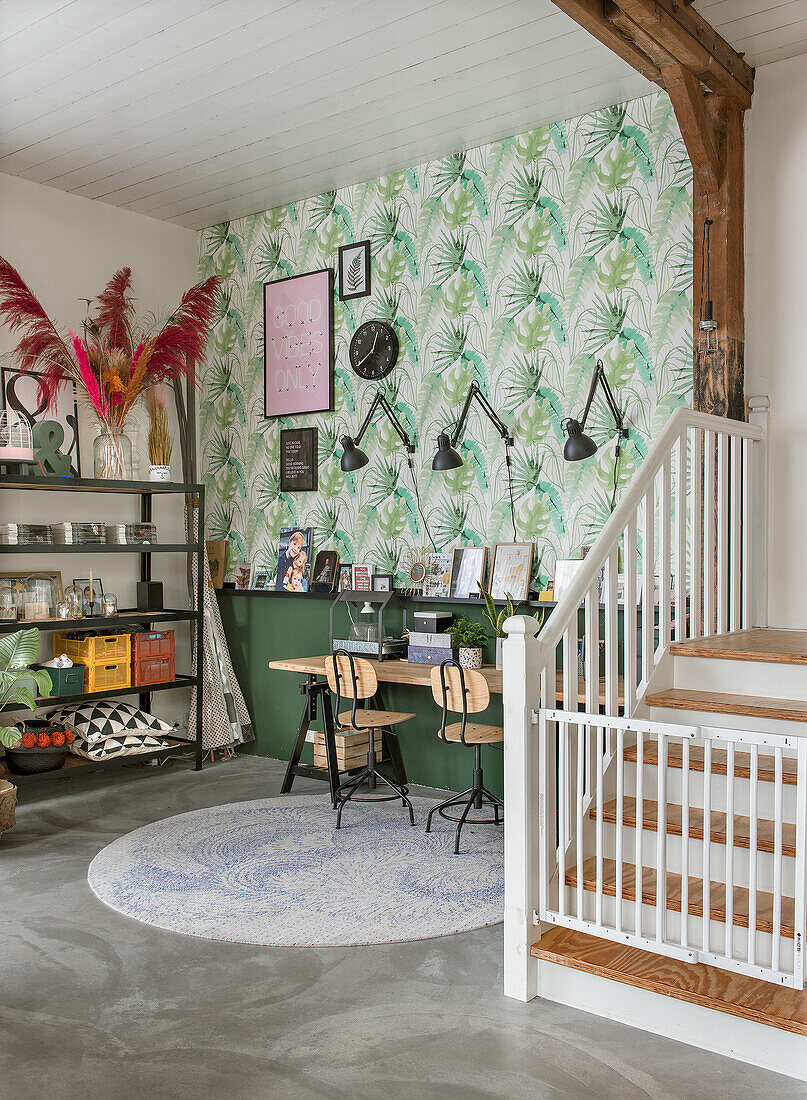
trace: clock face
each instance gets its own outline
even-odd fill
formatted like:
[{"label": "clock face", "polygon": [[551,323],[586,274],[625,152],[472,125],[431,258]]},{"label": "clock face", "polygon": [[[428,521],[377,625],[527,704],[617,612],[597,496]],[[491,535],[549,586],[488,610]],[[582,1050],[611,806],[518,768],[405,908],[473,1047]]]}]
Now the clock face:
[{"label": "clock face", "polygon": [[381,321],[374,320],[363,323],[355,332],[350,343],[349,355],[352,368],[357,375],[368,380],[377,380],[386,377],[392,370],[397,360],[398,352],[398,338],[391,326]]}]

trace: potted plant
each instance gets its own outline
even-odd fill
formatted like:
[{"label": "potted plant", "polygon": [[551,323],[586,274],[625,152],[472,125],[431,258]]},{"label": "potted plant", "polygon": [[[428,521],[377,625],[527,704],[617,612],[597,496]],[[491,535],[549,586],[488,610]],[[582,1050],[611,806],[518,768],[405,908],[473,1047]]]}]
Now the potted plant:
[{"label": "potted plant", "polygon": [[[478,586],[485,602],[484,617],[493,631],[496,642],[496,670],[502,670],[503,644],[506,634],[502,626],[506,620],[517,613],[521,604],[515,604],[509,596],[504,606],[497,614],[495,605],[490,592],[478,582]],[[544,624],[547,613],[546,608],[541,608],[536,611],[534,617],[541,628]]]},{"label": "potted plant", "polygon": [[146,391],[145,404],[149,419],[148,447],[150,466],[149,481],[170,481],[170,464],[173,447],[169,426],[167,407],[167,395],[164,385],[157,384]]},{"label": "potted plant", "polygon": [[482,665],[483,649],[487,643],[488,636],[484,626],[481,622],[460,616],[454,624],[448,628],[447,632],[451,635],[453,644],[459,651],[459,663],[463,668],[472,669],[479,669]]},{"label": "potted plant", "polygon": [[[7,706],[34,711],[38,705],[31,689],[34,685],[41,696],[47,697],[51,694],[52,683],[47,670],[29,667],[37,660],[41,634],[37,628],[19,631],[0,639],[0,711]],[[9,771],[16,774],[48,770],[63,765],[69,747],[67,737],[62,733],[53,746],[53,733],[48,730],[21,729],[17,722],[9,726],[0,724],[0,742],[6,750],[6,761]]]}]

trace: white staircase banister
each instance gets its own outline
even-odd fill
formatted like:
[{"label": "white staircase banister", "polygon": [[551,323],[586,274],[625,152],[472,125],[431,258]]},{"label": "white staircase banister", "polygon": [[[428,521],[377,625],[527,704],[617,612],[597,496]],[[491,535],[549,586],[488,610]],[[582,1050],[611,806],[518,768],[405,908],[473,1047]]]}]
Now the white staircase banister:
[{"label": "white staircase banister", "polygon": [[577,614],[578,609],[598,577],[601,569],[682,431],[692,427],[760,441],[764,434],[761,427],[680,407],[674,413],[639,468],[630,485],[602,529],[592,548],[548,619],[539,637],[542,651],[551,652],[561,639],[571,616]]}]

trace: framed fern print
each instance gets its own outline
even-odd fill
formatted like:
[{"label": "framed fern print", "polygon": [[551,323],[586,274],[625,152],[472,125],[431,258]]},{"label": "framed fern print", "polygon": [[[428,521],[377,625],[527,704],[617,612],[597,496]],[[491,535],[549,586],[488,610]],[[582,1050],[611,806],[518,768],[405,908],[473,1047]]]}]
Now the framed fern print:
[{"label": "framed fern print", "polygon": [[369,239],[339,247],[338,258],[339,300],[344,301],[366,296],[371,293],[370,265],[371,249],[371,243]]}]

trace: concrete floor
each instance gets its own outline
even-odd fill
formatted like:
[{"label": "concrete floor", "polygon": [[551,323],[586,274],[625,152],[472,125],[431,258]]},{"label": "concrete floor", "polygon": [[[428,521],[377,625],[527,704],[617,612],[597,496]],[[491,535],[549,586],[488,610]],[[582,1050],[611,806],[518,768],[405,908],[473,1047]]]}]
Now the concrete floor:
[{"label": "concrete floor", "polygon": [[[429,941],[347,949],[273,949],[206,941],[161,931],[122,917],[101,904],[87,887],[86,869],[93,856],[111,840],[145,823],[193,808],[277,794],[283,766],[261,758],[245,757],[195,773],[183,762],[164,772],[136,769],[52,784],[18,810],[18,826],[0,842],[0,1098],[228,1098],[368,1098],[495,1098],[591,1097],[804,1098],[804,1085],[538,999],[526,1005],[507,1000],[501,994],[501,926]],[[322,783],[297,780],[295,791],[325,793]]]}]

